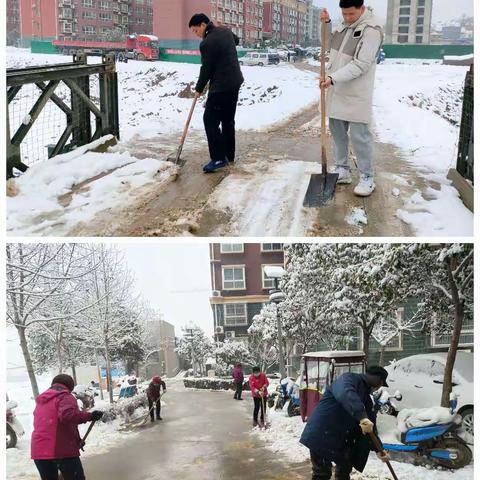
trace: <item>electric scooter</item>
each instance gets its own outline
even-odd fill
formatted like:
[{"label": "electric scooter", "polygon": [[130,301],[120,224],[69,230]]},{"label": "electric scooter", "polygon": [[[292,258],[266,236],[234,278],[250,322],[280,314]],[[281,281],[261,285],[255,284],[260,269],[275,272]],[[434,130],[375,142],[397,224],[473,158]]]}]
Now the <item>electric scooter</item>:
[{"label": "electric scooter", "polygon": [[[469,464],[472,459],[472,452],[464,440],[459,437],[458,432],[460,425],[455,417],[451,423],[436,424],[412,428],[401,433],[400,444],[383,443],[383,448],[394,458],[403,454],[414,455],[417,463],[422,464],[432,464],[452,469],[459,469]],[[402,395],[397,391],[392,397],[384,389],[381,394],[374,397],[376,410],[380,413],[398,417],[399,411],[392,400],[401,401]],[[450,413],[455,414],[457,406],[457,397],[452,394]]]},{"label": "electric scooter", "polygon": [[18,405],[16,401],[9,401],[7,398],[6,409],[6,448],[13,448],[16,446],[18,438],[24,435],[25,432],[23,427],[13,411]]}]

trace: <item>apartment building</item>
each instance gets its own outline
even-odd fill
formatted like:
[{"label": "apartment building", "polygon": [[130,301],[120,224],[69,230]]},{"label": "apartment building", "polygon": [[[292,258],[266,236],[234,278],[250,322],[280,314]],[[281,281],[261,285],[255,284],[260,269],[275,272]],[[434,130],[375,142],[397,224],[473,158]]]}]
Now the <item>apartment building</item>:
[{"label": "apartment building", "polygon": [[264,0],[263,27],[263,35],[265,40],[269,40],[274,44],[284,43],[291,44],[304,44],[306,39],[307,31],[307,14],[308,8],[306,0]]},{"label": "apartment building", "polygon": [[63,38],[81,40],[101,40],[120,41],[124,39],[127,34],[140,33],[152,34],[153,25],[153,0],[43,0],[39,2],[35,0],[9,0],[7,7],[7,17],[15,12],[15,3],[18,4],[20,26],[19,31],[19,37],[23,45],[28,45],[30,40],[49,40],[57,38]]},{"label": "apartment building", "polygon": [[431,33],[432,11],[433,0],[388,0],[387,20],[385,34],[385,43],[390,44],[431,44]]},{"label": "apartment building", "polygon": [[322,8],[317,6],[313,4],[313,0],[306,0],[307,9],[306,24],[306,46],[320,46],[320,16]]},{"label": "apartment building", "polygon": [[6,5],[7,12],[8,12],[6,20],[6,41],[7,45],[11,45],[16,46],[20,37],[20,0],[7,0]]},{"label": "apartment building", "polygon": [[269,292],[274,286],[274,281],[265,275],[264,269],[265,265],[284,265],[284,257],[283,244],[279,243],[246,244],[240,243],[228,244],[210,244],[210,255],[212,294],[210,301],[213,313],[215,338],[218,342],[229,338],[248,339],[248,328],[251,324],[254,316],[259,313],[263,305],[268,302]]}]

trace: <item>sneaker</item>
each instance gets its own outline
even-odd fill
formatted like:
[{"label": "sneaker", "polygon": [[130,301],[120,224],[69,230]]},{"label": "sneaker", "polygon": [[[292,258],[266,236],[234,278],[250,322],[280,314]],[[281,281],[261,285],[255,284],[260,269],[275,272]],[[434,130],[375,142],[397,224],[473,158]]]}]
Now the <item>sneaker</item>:
[{"label": "sneaker", "polygon": [[258,426],[258,422],[257,421],[253,421],[253,426],[252,424],[253,428],[254,428]]},{"label": "sneaker", "polygon": [[162,421],[163,420],[161,416],[157,416],[157,420]]},{"label": "sneaker", "polygon": [[206,173],[210,173],[215,171],[220,168],[222,168],[228,165],[228,161],[226,159],[224,160],[216,160],[218,161],[213,160],[203,167],[203,171]]},{"label": "sneaker", "polygon": [[367,197],[371,195],[375,189],[374,180],[372,176],[361,175],[360,180],[354,190],[355,195],[363,197]]},{"label": "sneaker", "polygon": [[334,169],[333,173],[335,173],[339,175],[338,177],[337,184],[351,184],[352,182],[352,178],[351,174],[350,169],[344,167],[338,166]]}]

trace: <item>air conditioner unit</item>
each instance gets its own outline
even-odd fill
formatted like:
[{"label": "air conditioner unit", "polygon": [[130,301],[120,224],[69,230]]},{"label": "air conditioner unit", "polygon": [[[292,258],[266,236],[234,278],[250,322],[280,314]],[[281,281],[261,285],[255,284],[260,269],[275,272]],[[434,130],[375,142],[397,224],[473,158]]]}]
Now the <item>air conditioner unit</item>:
[{"label": "air conditioner unit", "polygon": [[221,297],[222,295],[221,296],[221,291],[217,290],[213,290],[212,295],[214,297]]},{"label": "air conditioner unit", "polygon": [[228,338],[235,338],[235,331],[226,331],[225,333],[225,337]]},{"label": "air conditioner unit", "polygon": [[222,326],[218,326],[216,327],[215,328],[215,334],[223,334],[224,332],[224,327]]}]

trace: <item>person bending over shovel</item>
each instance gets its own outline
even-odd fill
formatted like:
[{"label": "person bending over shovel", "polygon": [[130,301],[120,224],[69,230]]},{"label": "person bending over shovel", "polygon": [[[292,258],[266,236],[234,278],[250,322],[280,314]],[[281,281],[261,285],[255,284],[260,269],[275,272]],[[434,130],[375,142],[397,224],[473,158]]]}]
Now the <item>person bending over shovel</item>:
[{"label": "person bending over shovel", "polygon": [[156,417],[157,420],[162,420],[161,413],[161,396],[160,392],[162,388],[164,394],[166,391],[166,385],[160,376],[154,376],[148,387],[146,391],[148,400],[151,422],[155,422],[153,407],[155,403]]},{"label": "person bending over shovel", "polygon": [[221,26],[215,26],[204,13],[193,15],[189,23],[189,27],[196,36],[202,39],[200,45],[201,59],[202,63],[198,80],[195,89],[198,95],[202,95],[209,81],[209,91],[203,119],[209,147],[210,161],[203,169],[206,174],[226,166],[235,159],[235,116],[240,86],[244,82],[238,59],[236,47],[239,43],[238,37],[228,28]]},{"label": "person bending over shovel", "polygon": [[[327,89],[326,111],[329,117],[329,127],[333,138],[336,164],[335,173],[339,173],[338,184],[350,184],[352,180],[349,162],[349,133],[360,171],[360,180],[353,192],[359,196],[370,196],[375,189],[373,163],[373,137],[369,126],[372,114],[372,104],[377,56],[381,48],[384,36],[380,20],[376,19],[371,11],[366,8],[363,0],[340,0],[340,6],[344,20],[340,26],[335,29],[330,37],[330,56],[325,80],[320,82],[320,87]],[[331,27],[329,12],[325,9],[321,12],[321,19]]]},{"label": "person bending over shovel", "polygon": [[[332,473],[332,462],[336,463],[335,474],[335,480],[349,480],[351,471],[353,467],[360,472],[364,470],[371,449],[376,451],[367,433],[376,432],[376,414],[371,394],[382,386],[388,386],[386,379],[388,375],[387,371],[378,365],[367,368],[366,374],[346,373],[342,375],[327,388],[323,396],[308,419],[300,440],[310,451],[312,467],[312,480],[330,480]],[[384,450],[377,452],[377,456],[385,462],[390,458]]]},{"label": "person bending over shovel", "polygon": [[[264,413],[266,409],[267,388],[269,384],[269,382],[265,374],[261,371],[259,367],[253,367],[252,372],[249,378],[249,384],[254,402],[253,421],[253,427],[260,426],[262,429],[265,425],[265,418]],[[259,411],[261,412],[260,423],[258,421],[258,415]]]},{"label": "person bending over shovel", "polygon": [[42,480],[58,480],[58,470],[62,475],[64,480],[86,480],[80,458],[80,450],[83,446],[77,425],[88,422],[100,420],[104,413],[100,411],[81,411],[78,407],[76,398],[72,394],[74,387],[74,381],[71,376],[64,374],[59,374],[52,381],[51,387],[36,398],[36,407],[33,414],[34,420],[33,432],[31,438],[31,457],[34,461]]}]

